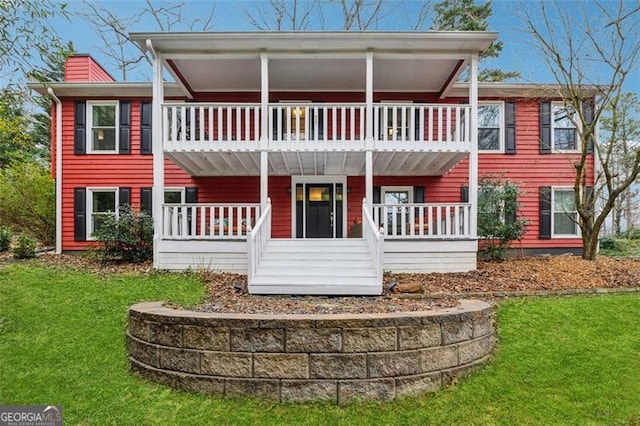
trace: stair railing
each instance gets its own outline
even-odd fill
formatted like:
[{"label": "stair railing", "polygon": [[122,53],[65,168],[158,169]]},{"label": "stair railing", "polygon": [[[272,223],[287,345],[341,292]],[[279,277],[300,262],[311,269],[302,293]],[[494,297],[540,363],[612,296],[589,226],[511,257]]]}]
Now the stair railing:
[{"label": "stair railing", "polygon": [[248,248],[248,284],[251,285],[258,266],[265,252],[268,239],[271,237],[271,199],[268,197],[266,206],[259,219],[249,233],[247,240]]},{"label": "stair railing", "polygon": [[363,198],[362,207],[362,216],[363,220],[362,227],[362,234],[367,243],[369,250],[372,255],[372,258],[376,272],[377,282],[379,282],[381,294],[382,292],[383,269],[384,255],[384,231],[379,229],[374,221],[369,207],[366,198]]}]

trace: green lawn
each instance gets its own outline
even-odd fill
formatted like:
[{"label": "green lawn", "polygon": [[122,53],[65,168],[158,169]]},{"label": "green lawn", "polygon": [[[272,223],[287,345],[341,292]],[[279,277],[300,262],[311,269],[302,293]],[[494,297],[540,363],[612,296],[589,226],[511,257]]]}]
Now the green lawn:
[{"label": "green lawn", "polygon": [[640,294],[632,295],[514,300],[501,303],[498,316],[500,342],[496,358],[485,368],[455,386],[431,395],[384,404],[365,403],[344,407],[329,405],[286,405],[247,399],[225,399],[176,391],[142,380],[128,372],[123,335],[127,306],[137,301],[162,299],[191,304],[203,296],[203,288],[193,276],[168,274],[99,276],[80,272],[65,272],[32,264],[0,266],[0,404],[63,404],[65,424],[216,424],[300,424],[381,424],[390,425],[429,424],[536,424],[640,424]]}]

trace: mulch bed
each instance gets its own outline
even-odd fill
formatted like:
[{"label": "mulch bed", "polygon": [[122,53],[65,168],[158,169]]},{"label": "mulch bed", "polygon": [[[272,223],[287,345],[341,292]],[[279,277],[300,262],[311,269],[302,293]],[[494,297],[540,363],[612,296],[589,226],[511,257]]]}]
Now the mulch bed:
[{"label": "mulch bed", "polygon": [[[206,285],[208,293],[202,304],[191,309],[213,312],[231,312],[270,314],[308,314],[373,313],[428,310],[450,307],[457,305],[455,295],[468,294],[490,298],[498,293],[513,294],[615,288],[630,289],[640,287],[640,259],[599,257],[595,262],[586,261],[576,256],[542,256],[537,257],[512,259],[504,262],[479,262],[477,271],[462,273],[400,274],[386,273],[384,279],[384,296],[375,297],[274,296],[263,296],[249,295],[246,291],[246,275],[200,271],[196,272]],[[154,273],[151,263],[137,264],[103,264],[86,256],[76,256],[44,254],[37,259],[37,263],[57,268],[87,271],[95,274],[106,275],[117,273]],[[7,256],[1,256],[0,263],[13,261]]]}]

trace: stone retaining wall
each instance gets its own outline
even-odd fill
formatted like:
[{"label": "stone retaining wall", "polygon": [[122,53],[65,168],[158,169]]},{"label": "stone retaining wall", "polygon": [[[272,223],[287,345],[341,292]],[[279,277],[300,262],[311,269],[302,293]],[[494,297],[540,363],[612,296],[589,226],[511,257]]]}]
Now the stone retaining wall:
[{"label": "stone retaining wall", "polygon": [[133,369],[149,379],[179,388],[221,395],[240,395],[261,397],[284,402],[293,401],[327,400],[342,404],[358,399],[387,400],[436,390],[485,362],[495,345],[492,310],[489,304],[479,301],[461,301],[458,307],[434,311],[376,314],[297,315],[271,315],[206,313],[163,308],[162,302],[140,303],[130,307],[127,336],[129,357]]}]

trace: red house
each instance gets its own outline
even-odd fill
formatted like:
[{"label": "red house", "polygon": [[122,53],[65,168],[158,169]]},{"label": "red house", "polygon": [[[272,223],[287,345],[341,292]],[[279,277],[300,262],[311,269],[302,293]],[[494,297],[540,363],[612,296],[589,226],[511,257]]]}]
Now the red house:
[{"label": "red house", "polygon": [[[54,100],[53,169],[57,184],[57,250],[67,252],[85,249],[102,215],[116,215],[119,206],[129,203],[154,215],[154,266],[174,270],[197,268],[247,273],[251,293],[381,294],[382,271],[431,272],[466,271],[476,268],[478,175],[500,173],[522,187],[520,215],[530,221],[525,236],[514,247],[528,253],[581,250],[580,230],[573,221],[573,162],[579,154],[576,131],[554,87],[523,84],[477,82],[477,56],[498,35],[484,32],[363,33],[139,33],[132,36],[154,61],[152,83],[118,83],[87,54],[69,58],[64,81],[47,88]],[[469,83],[457,83],[460,73],[468,72]],[[162,82],[171,73],[176,83]]]}]

